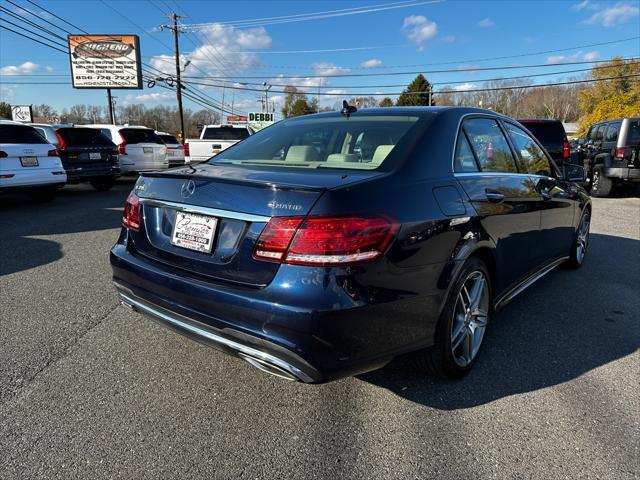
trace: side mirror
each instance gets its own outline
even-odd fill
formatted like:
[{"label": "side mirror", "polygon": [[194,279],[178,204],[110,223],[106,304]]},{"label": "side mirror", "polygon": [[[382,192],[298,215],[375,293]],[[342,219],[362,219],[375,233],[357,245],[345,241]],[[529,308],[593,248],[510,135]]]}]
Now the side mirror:
[{"label": "side mirror", "polygon": [[571,182],[576,182],[580,183],[586,181],[586,173],[584,167],[577,165],[572,164],[568,164],[563,166],[563,176],[564,180]]}]

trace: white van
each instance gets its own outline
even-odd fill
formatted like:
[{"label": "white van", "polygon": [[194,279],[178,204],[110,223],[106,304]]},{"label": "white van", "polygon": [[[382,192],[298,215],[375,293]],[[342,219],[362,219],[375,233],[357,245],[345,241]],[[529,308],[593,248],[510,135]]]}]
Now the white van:
[{"label": "white van", "polygon": [[31,196],[34,200],[43,201],[52,200],[58,188],[66,183],[67,177],[56,148],[37,132],[33,127],[16,122],[0,120],[0,192],[23,192]]},{"label": "white van", "polygon": [[162,139],[155,133],[153,129],[141,126],[120,126],[104,124],[92,124],[85,127],[98,129],[118,146],[120,168],[122,173],[133,172],[141,172],[165,169],[169,167],[169,162],[167,156],[167,148]]}]

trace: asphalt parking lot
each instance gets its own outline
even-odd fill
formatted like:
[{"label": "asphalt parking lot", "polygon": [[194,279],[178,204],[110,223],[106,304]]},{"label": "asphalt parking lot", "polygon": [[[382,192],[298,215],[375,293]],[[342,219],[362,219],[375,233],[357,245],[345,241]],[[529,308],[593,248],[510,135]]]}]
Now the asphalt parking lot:
[{"label": "asphalt parking lot", "polygon": [[589,257],[581,271],[557,269],[512,302],[493,319],[479,363],[466,379],[456,382],[423,378],[402,358],[376,372],[320,386],[295,384],[262,374],[241,362],[166,330],[121,306],[111,285],[108,252],[118,233],[123,202],[133,182],[122,181],[111,192],[97,193],[87,186],[67,186],[54,202],[42,206],[17,196],[0,200],[0,478],[477,478],[633,478],[640,473],[640,326],[640,198],[637,194],[595,200]]}]

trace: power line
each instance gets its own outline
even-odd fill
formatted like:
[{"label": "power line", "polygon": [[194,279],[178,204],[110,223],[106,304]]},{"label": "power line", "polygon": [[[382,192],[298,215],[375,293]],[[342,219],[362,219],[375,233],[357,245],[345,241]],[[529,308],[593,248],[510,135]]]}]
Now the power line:
[{"label": "power line", "polygon": [[0,28],[7,30],[30,40],[62,53],[67,53],[66,51],[36,39],[23,34],[17,31],[2,25],[0,25]]},{"label": "power line", "polygon": [[65,42],[66,42],[66,38],[65,38],[38,24],[20,15],[15,13],[8,9],[0,5],[0,9],[3,13],[8,14],[18,20],[29,25],[37,28],[42,31],[49,34],[54,37]]},{"label": "power line", "polygon": [[63,44],[61,44],[52,40],[48,37],[44,36],[25,27],[10,21],[4,18],[0,18],[0,21],[3,21],[15,27],[22,29],[22,30],[45,40],[49,42],[54,45],[64,48],[67,46]]}]

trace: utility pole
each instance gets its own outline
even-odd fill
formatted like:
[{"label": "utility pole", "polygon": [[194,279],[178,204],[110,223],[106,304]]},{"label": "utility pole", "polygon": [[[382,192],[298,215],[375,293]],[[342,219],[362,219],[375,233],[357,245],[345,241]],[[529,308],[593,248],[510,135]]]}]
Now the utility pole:
[{"label": "utility pole", "polygon": [[113,100],[111,90],[109,87],[107,90],[108,104],[108,108],[110,123],[115,126],[115,117],[114,113]]},{"label": "utility pole", "polygon": [[182,92],[181,75],[180,58],[178,37],[180,32],[178,24],[178,20],[186,17],[177,15],[174,11],[168,17],[171,21],[171,25],[161,25],[160,28],[162,29],[166,28],[172,31],[174,36],[175,57],[176,79],[176,87],[178,110],[180,121],[180,129],[181,141],[184,142],[185,138],[184,120],[182,100]]}]

